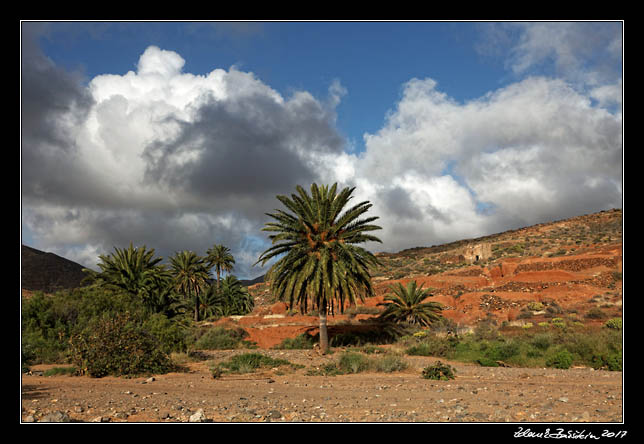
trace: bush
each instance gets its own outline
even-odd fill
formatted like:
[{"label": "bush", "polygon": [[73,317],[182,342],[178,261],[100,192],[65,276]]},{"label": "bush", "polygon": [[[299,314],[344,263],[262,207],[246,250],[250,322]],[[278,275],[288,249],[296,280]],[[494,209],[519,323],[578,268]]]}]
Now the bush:
[{"label": "bush", "polygon": [[593,368],[598,369],[606,369],[612,371],[622,371],[622,354],[623,353],[619,352],[612,353],[603,355],[598,355],[594,356],[592,364]]},{"label": "bush", "polygon": [[273,348],[280,349],[286,349],[290,350],[295,349],[312,349],[315,342],[313,337],[306,333],[303,333],[294,338],[287,338],[283,340],[280,344]]},{"label": "bush", "polygon": [[615,318],[607,321],[604,326],[607,328],[617,330],[621,330],[622,328],[622,319],[620,318]]},{"label": "bush", "polygon": [[416,356],[424,356],[447,357],[453,347],[453,343],[449,339],[432,336],[424,339],[421,343],[413,345],[406,350],[406,354]]},{"label": "bush", "polygon": [[180,327],[177,323],[170,320],[163,314],[153,314],[144,322],[143,327],[152,334],[159,340],[159,345],[164,352],[169,354],[173,352],[184,352],[187,350],[186,335],[183,328]]},{"label": "bush", "polygon": [[250,342],[244,340],[249,334],[241,328],[228,328],[220,326],[198,330],[196,333],[197,339],[191,348],[206,350],[215,350],[234,349],[252,346]]},{"label": "bush", "polygon": [[340,358],[338,363],[338,367],[341,372],[346,373],[357,373],[365,371],[370,368],[370,362],[369,358],[359,353],[349,352],[345,352]]},{"label": "bush", "polygon": [[573,360],[571,353],[566,350],[561,350],[551,357],[547,359],[546,364],[548,367],[552,367],[560,369],[568,369],[571,367]]},{"label": "bush", "polygon": [[546,307],[540,302],[533,301],[529,303],[528,302],[527,308],[532,311],[540,311],[544,309]]},{"label": "bush", "polygon": [[436,363],[430,366],[424,368],[422,372],[422,376],[424,379],[441,380],[446,380],[455,379],[455,370],[451,366],[447,364],[443,364],[441,361],[437,361]]},{"label": "bush", "polygon": [[485,357],[490,359],[494,361],[504,361],[509,359],[518,354],[520,350],[520,348],[518,344],[514,342],[509,343],[498,343],[494,344],[485,351]]},{"label": "bush", "polygon": [[124,313],[105,317],[90,323],[87,329],[81,333],[73,335],[70,341],[70,350],[71,360],[78,368],[80,374],[84,374],[94,377],[130,375],[135,375],[151,373],[165,373],[172,370],[173,366],[169,357],[161,348],[158,339],[140,326],[140,322],[128,313]]},{"label": "bush", "polygon": [[294,366],[294,365],[285,360],[272,358],[268,356],[258,353],[245,353],[231,357],[229,361],[221,363],[211,369],[213,377],[218,377],[223,371],[227,371],[231,373],[250,373],[260,368],[267,367],[277,367],[285,365]]},{"label": "bush", "polygon": [[491,359],[487,357],[482,357],[476,360],[476,362],[480,365],[484,367],[498,367],[499,365],[496,361]]}]

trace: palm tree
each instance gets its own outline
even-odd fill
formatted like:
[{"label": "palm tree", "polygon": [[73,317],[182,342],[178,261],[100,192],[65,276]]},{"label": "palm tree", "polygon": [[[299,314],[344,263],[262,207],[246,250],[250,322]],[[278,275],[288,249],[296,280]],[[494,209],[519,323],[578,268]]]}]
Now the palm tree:
[{"label": "palm tree", "polygon": [[251,294],[249,292],[235,276],[230,275],[222,280],[220,292],[224,299],[227,307],[231,314],[238,315],[243,315],[251,312],[254,307],[254,301]]},{"label": "palm tree", "polygon": [[217,287],[220,288],[220,276],[222,271],[230,272],[234,267],[235,261],[229,249],[223,245],[215,244],[212,248],[208,249],[206,258],[211,269],[214,265],[217,275]]},{"label": "palm tree", "polygon": [[194,318],[195,322],[199,322],[199,296],[207,286],[208,274],[208,269],[204,259],[198,256],[193,251],[182,251],[177,253],[170,259],[174,277],[175,284],[175,288],[179,291],[189,300],[194,299]]},{"label": "palm tree", "polygon": [[414,325],[430,326],[434,322],[440,319],[443,306],[437,302],[422,302],[433,295],[422,289],[422,283],[419,288],[416,281],[410,281],[405,289],[400,282],[394,287],[390,287],[394,294],[388,294],[381,305],[386,307],[379,317],[384,321],[398,323],[406,323]]},{"label": "palm tree", "polygon": [[268,215],[277,222],[268,222],[262,230],[276,233],[269,236],[274,245],[261,254],[257,262],[264,264],[274,258],[278,258],[267,273],[273,294],[281,300],[288,299],[291,306],[297,302],[302,312],[307,312],[309,298],[317,306],[320,322],[320,349],[324,354],[328,350],[327,311],[333,312],[336,303],[343,312],[345,302],[355,303],[357,298],[364,300],[364,295],[373,295],[369,267],[379,263],[374,255],[356,244],[372,241],[381,242],[377,237],[364,233],[381,227],[369,224],[378,217],[359,219],[372,205],[367,201],[359,203],[342,212],[349,201],[355,188],[345,188],[336,194],[337,186],[319,186],[313,183],[310,196],[300,185],[296,187],[297,193],[290,197],[278,195],[277,199],[290,211],[278,210]]},{"label": "palm tree", "polygon": [[100,272],[88,269],[82,270],[88,275],[88,279],[106,288],[122,291],[139,298],[145,306],[155,311],[162,309],[163,295],[166,291],[169,281],[169,274],[163,265],[157,265],[163,258],[154,258],[154,249],[147,250],[145,246],[135,248],[131,242],[128,249],[114,248],[114,253],[107,255],[100,255],[98,265]]}]

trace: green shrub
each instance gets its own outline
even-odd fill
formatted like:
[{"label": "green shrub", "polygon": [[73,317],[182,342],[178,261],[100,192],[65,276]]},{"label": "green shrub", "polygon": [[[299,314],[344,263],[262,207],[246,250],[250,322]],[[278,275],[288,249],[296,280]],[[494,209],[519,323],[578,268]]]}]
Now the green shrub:
[{"label": "green shrub", "polygon": [[150,373],[165,373],[172,370],[173,366],[169,357],[161,348],[158,339],[140,326],[140,320],[127,313],[101,318],[93,322],[81,333],[73,335],[70,342],[70,354],[72,363],[78,367],[80,374],[84,374],[94,377],[130,375],[136,375]]},{"label": "green shrub", "polygon": [[231,373],[251,373],[258,369],[268,367],[277,367],[285,365],[298,367],[285,360],[272,358],[260,353],[251,352],[253,353],[245,353],[231,357],[227,362],[220,363],[211,369],[214,377],[216,373],[220,374],[224,371],[227,371]]},{"label": "green shrub", "polygon": [[553,367],[559,369],[568,369],[571,367],[573,360],[571,353],[566,350],[561,350],[546,360],[546,365],[549,367]]},{"label": "green shrub", "polygon": [[193,349],[212,350],[217,350],[234,349],[251,346],[252,344],[244,339],[249,335],[246,331],[241,328],[228,328],[221,326],[217,326],[199,330],[194,334],[198,337],[192,347]]},{"label": "green shrub", "polygon": [[315,343],[314,338],[307,333],[303,333],[293,338],[287,338],[283,340],[280,344],[273,348],[280,349],[287,349],[291,350],[296,349],[312,349]]},{"label": "green shrub", "polygon": [[515,356],[519,353],[520,349],[518,343],[514,342],[508,343],[496,343],[492,345],[492,346],[485,350],[485,357],[495,361],[504,361]]},{"label": "green shrub", "polygon": [[499,365],[496,361],[484,356],[485,357],[478,358],[476,362],[480,365],[484,367],[498,367]]},{"label": "green shrub", "polygon": [[621,330],[622,328],[622,319],[620,318],[614,318],[609,320],[603,325],[607,328],[617,330]]},{"label": "green shrub", "polygon": [[173,352],[185,352],[187,349],[187,340],[185,331],[180,325],[175,322],[173,322],[163,314],[153,314],[143,323],[143,327],[152,334],[159,340],[159,345],[164,352],[169,354]]},{"label": "green shrub", "polygon": [[532,311],[540,311],[544,309],[546,307],[540,302],[533,301],[527,304],[528,309]]},{"label": "green shrub", "polygon": [[612,371],[622,371],[622,353],[620,350],[619,352],[609,353],[601,355],[597,355],[593,356],[592,363],[593,368],[598,369],[606,369]]},{"label": "green shrub", "polygon": [[353,352],[345,352],[340,358],[338,363],[338,367],[341,372],[346,373],[359,373],[367,370],[372,366],[368,357],[362,354]]},{"label": "green shrub", "polygon": [[455,379],[455,375],[456,371],[448,364],[444,364],[440,361],[438,361],[434,364],[424,368],[422,372],[422,376],[424,379],[439,380],[446,380]]},{"label": "green shrub", "polygon": [[44,372],[44,376],[69,375],[73,375],[78,373],[78,369],[75,367],[54,367],[50,369],[49,369]]},{"label": "green shrub", "polygon": [[448,339],[435,336],[429,336],[423,340],[423,342],[413,345],[406,349],[405,353],[409,355],[418,356],[424,356],[447,357],[453,347],[453,343]]}]

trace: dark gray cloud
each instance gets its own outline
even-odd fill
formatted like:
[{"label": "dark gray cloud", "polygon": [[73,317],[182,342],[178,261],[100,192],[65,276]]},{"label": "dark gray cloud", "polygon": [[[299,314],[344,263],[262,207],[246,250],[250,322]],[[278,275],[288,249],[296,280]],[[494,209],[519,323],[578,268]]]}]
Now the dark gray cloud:
[{"label": "dark gray cloud", "polygon": [[44,30],[43,24],[35,23],[23,23],[21,30],[21,168],[23,198],[52,198],[63,188],[73,192],[75,188],[72,184],[75,178],[82,174],[82,170],[77,168],[75,134],[76,128],[82,124],[94,101],[87,90],[83,87],[81,74],[68,72],[54,65],[42,52],[38,44],[38,38]]},{"label": "dark gray cloud", "polygon": [[160,140],[146,147],[143,155],[146,160],[145,183],[180,189],[202,201],[205,206],[222,210],[234,208],[253,218],[267,210],[265,203],[267,199],[274,200],[276,194],[292,193],[296,185],[308,184],[321,179],[313,161],[322,154],[338,154],[342,151],[343,141],[332,124],[333,115],[309,95],[281,103],[263,94],[253,94],[228,101],[209,100],[197,109],[191,122],[179,122],[180,132],[171,140]]}]

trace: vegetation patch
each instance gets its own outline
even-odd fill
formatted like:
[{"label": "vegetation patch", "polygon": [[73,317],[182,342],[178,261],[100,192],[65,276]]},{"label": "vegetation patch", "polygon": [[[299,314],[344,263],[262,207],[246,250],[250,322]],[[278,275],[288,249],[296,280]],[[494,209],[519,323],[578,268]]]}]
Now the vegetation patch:
[{"label": "vegetation patch", "polygon": [[198,350],[226,350],[242,348],[252,348],[257,346],[253,343],[244,339],[249,335],[243,328],[229,328],[222,326],[214,326],[216,327],[201,328],[195,332],[196,339],[191,348]]},{"label": "vegetation patch", "polygon": [[455,375],[456,371],[449,364],[445,364],[438,360],[435,364],[425,367],[422,372],[422,376],[424,379],[439,380],[446,380],[455,379]]},{"label": "vegetation patch", "polygon": [[227,361],[219,363],[210,369],[214,378],[224,373],[231,373],[238,374],[251,373],[263,368],[271,368],[283,366],[288,366],[295,369],[304,367],[300,365],[293,364],[286,360],[273,358],[260,353],[251,352],[238,355],[232,357]]},{"label": "vegetation patch", "polygon": [[126,313],[99,319],[91,323],[86,330],[72,336],[70,354],[72,363],[77,366],[81,375],[87,375],[93,377],[132,375],[155,373],[165,373],[172,370],[173,366],[169,357],[162,349],[157,338],[142,328],[138,320]]}]

